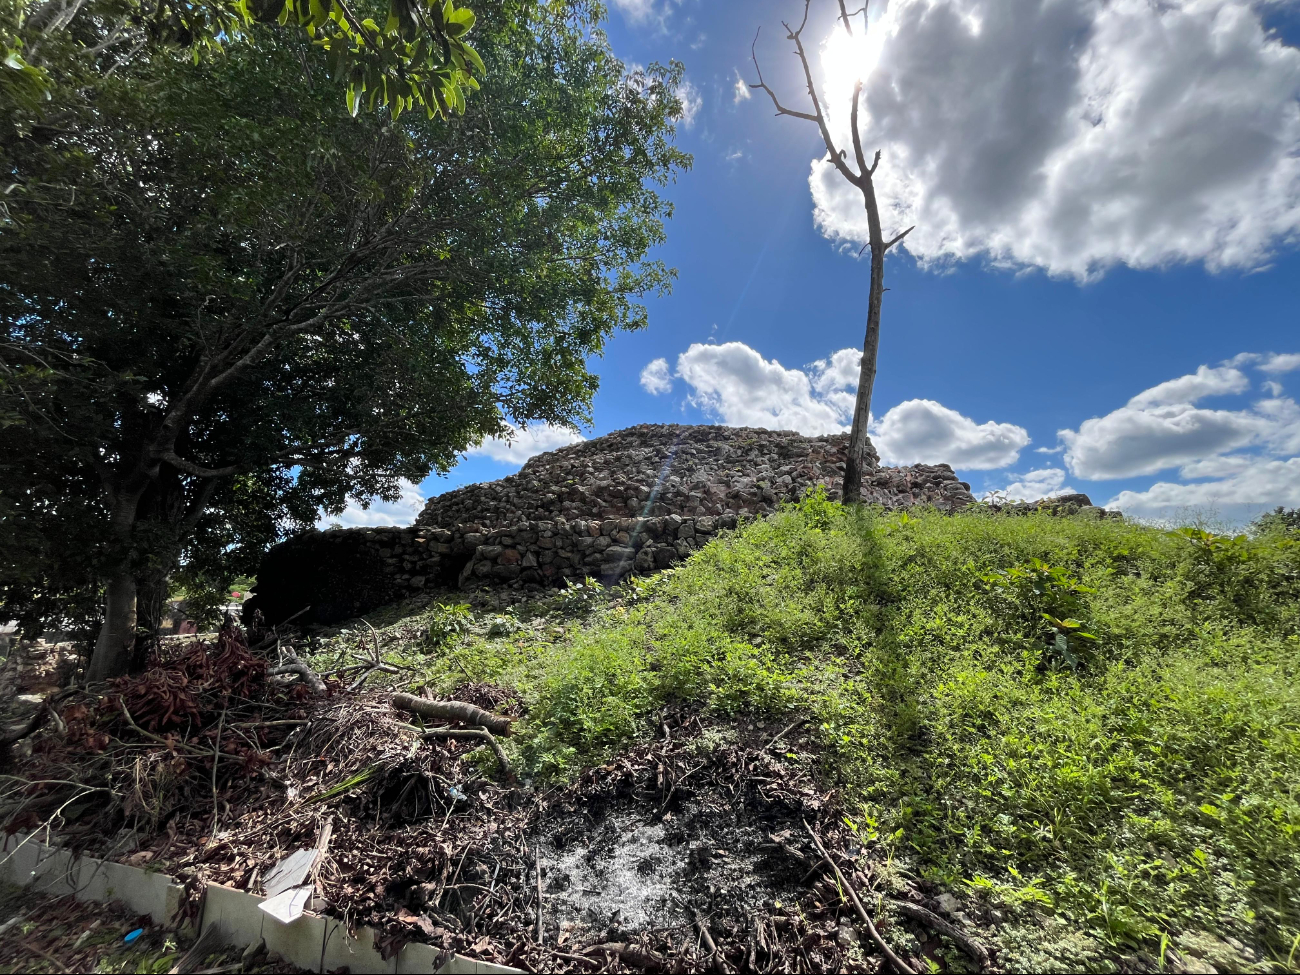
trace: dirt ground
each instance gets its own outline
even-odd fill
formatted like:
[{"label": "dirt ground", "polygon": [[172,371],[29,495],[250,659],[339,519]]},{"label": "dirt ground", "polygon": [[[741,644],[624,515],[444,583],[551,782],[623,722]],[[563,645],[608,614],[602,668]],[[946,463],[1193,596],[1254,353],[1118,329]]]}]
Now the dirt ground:
[{"label": "dirt ground", "polygon": [[[528,971],[618,972],[622,971],[871,972],[890,970],[810,836],[815,831],[851,886],[868,896],[879,927],[914,971],[976,971],[975,959],[940,934],[942,904],[922,881],[899,881],[857,843],[832,795],[818,789],[814,748],[801,727],[724,719],[669,706],[660,717],[658,735],[564,785],[539,788],[517,781],[479,741],[428,734],[382,690],[349,692],[358,664],[323,674],[325,695],[315,697],[304,680],[274,676],[263,638],[231,629],[214,642],[174,644],[161,664],[95,698],[75,693],[59,699],[39,731],[14,747],[0,797],[8,832],[51,824],[72,849],[164,870],[185,886],[192,915],[205,884],[215,882],[260,893],[262,878],[282,857],[301,848],[319,850],[312,877],[326,913],[379,931],[379,949],[390,955],[412,940]],[[86,908],[57,901],[36,927],[23,920],[12,960],[57,967],[8,970],[168,970],[61,966],[102,962],[73,952]],[[31,657],[9,676],[9,687],[29,699],[8,721],[18,723],[38,693],[57,693],[60,654]],[[521,704],[500,688],[466,683],[451,696],[506,717],[519,717]],[[105,922],[74,951],[118,949],[122,933]],[[175,953],[161,932],[131,950]]]},{"label": "dirt ground", "polygon": [[[268,959],[263,952],[243,959],[239,950],[193,950],[195,940],[155,927],[149,918],[136,916],[120,906],[78,902],[72,897],[54,898],[7,884],[0,884],[0,973],[106,973],[186,971],[191,972],[237,971],[265,973],[298,973],[301,969]],[[138,929],[141,933],[127,943],[126,938]]]}]

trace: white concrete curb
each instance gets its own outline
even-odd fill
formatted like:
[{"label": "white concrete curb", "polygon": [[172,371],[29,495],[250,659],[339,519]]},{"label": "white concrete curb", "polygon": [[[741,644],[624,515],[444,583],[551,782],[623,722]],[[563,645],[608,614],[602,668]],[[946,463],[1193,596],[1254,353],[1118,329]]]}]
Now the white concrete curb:
[{"label": "white concrete curb", "polygon": [[[399,975],[403,973],[441,973],[448,975],[488,975],[492,973],[513,973],[519,970],[455,955],[439,968],[434,967],[441,952],[428,945],[409,943],[396,956],[385,961],[374,947],[374,930],[362,927],[355,939],[349,938],[345,925],[333,918],[308,913],[284,925],[257,908],[264,898],[218,884],[207,885],[200,922],[202,928],[220,921],[228,934],[229,943],[239,948],[265,940],[266,947],[294,965],[316,972],[328,972],[344,966],[357,975]],[[5,837],[0,860],[0,878],[57,897],[74,895],[78,900],[100,902],[116,901],[166,927],[174,927],[183,889],[165,874],[84,856],[80,857],[21,834]]]}]

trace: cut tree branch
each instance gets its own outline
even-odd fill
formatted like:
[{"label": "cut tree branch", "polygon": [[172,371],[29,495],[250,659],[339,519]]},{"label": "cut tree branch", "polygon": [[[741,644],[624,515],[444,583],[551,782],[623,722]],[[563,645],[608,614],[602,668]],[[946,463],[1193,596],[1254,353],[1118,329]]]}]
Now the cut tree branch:
[{"label": "cut tree branch", "polygon": [[406,693],[398,693],[393,696],[392,703],[395,708],[413,713],[428,720],[442,720],[459,721],[465,724],[481,726],[496,734],[509,735],[511,726],[511,719],[502,715],[497,715],[467,703],[455,701],[431,701]]}]

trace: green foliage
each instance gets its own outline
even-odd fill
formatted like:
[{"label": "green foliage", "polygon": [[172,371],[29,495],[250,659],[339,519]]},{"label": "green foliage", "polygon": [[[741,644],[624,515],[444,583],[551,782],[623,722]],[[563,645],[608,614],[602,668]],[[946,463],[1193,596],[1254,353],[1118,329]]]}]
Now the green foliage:
[{"label": "green foliage", "polygon": [[990,591],[1008,603],[1010,611],[1019,618],[1022,626],[1029,627],[1041,619],[1041,637],[1031,639],[1030,648],[1041,646],[1046,652],[1044,661],[1049,668],[1064,665],[1076,671],[1092,652],[1088,644],[1098,638],[1084,630],[1084,623],[1074,617],[1085,612],[1084,597],[1096,591],[1083,585],[1067,570],[1058,566],[1050,566],[1035,557],[1029,563],[980,575],[979,579]]},{"label": "green foliage", "polygon": [[466,604],[438,605],[430,611],[424,637],[424,649],[429,652],[435,652],[443,650],[454,644],[457,640],[469,631],[473,621],[473,616],[470,606]]},{"label": "green foliage", "polygon": [[342,87],[349,112],[354,115],[363,107],[387,107],[395,117],[418,105],[432,118],[464,113],[468,92],[477,90],[486,66],[466,38],[477,20],[473,10],[456,6],[453,0],[391,0],[383,9],[361,0],[126,0],[89,0],[76,4],[4,0],[0,5],[0,103],[32,110],[56,86],[49,69],[59,70],[61,60],[78,60],[91,74],[107,74],[158,54],[190,54],[197,65],[203,55],[215,56],[247,39],[258,25],[299,25],[312,44],[327,55],[330,80]]},{"label": "green foliage", "polygon": [[21,135],[0,131],[0,164],[8,188],[0,224],[0,588],[5,614],[33,627],[99,602],[99,586],[125,573],[156,586],[180,564],[216,585],[253,569],[269,544],[358,499],[396,498],[401,482],[451,467],[465,448],[513,423],[584,421],[598,382],[587,366],[614,330],[645,325],[640,295],[668,288],[673,273],[647,255],[663,238],[669,207],[656,190],[690,160],[671,145],[680,67],[652,66],[627,77],[583,1],[487,0],[476,5],[475,44],[488,69],[482,91],[454,124],[415,113],[340,111],[328,53],[299,35],[255,26],[220,56],[193,61],[161,48],[111,74],[86,69],[62,33],[44,40],[53,78],[49,96]]},{"label": "green foliage", "polygon": [[1276,534],[1289,534],[1293,536],[1300,536],[1300,508],[1294,509],[1288,509],[1280,506],[1272,511],[1261,516],[1251,523],[1249,530],[1253,535]]},{"label": "green foliage", "polygon": [[[435,662],[429,680],[449,688],[469,673],[518,688],[529,706],[513,745],[535,772],[567,775],[652,732],[656,711],[668,700],[694,701],[717,713],[806,714],[816,720],[826,775],[838,784],[864,839],[892,855],[898,868],[988,901],[1008,918],[999,936],[1007,970],[1113,970],[1124,953],[1216,945],[1231,957],[1230,939],[1261,947],[1282,966],[1300,931],[1300,805],[1295,771],[1300,765],[1300,546],[1284,536],[1224,537],[1079,518],[880,513],[842,508],[813,499],[710,544],[680,567],[653,598],[605,606],[563,632],[548,628],[465,644],[453,662]],[[1058,634],[1078,660],[1053,661]],[[1219,970],[1244,970],[1241,959]]]},{"label": "green foliage", "polygon": [[563,590],[555,600],[556,609],[568,614],[583,614],[591,611],[604,599],[606,592],[605,587],[597,580],[591,577],[584,577],[583,581],[566,580]]}]

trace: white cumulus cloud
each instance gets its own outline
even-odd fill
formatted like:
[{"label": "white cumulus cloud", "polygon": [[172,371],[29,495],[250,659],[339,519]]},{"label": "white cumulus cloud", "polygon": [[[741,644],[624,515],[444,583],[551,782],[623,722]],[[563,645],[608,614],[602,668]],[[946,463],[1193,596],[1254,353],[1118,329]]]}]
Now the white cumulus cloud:
[{"label": "white cumulus cloud", "polygon": [[[804,369],[788,368],[776,360],[768,360],[743,342],[694,344],[678,357],[676,374],[692,388],[687,400],[709,416],[727,425],[796,430],[809,435],[848,432],[852,418],[862,355],[858,349],[842,349]],[[1014,464],[1030,437],[1022,427],[989,421],[981,424],[932,400],[915,399],[899,404],[869,426],[870,435],[885,464],[946,463],[958,468],[987,469]]]},{"label": "white cumulus cloud", "polygon": [[1046,468],[1031,471],[1023,475],[1011,475],[1017,479],[1006,486],[1002,491],[1011,501],[1035,501],[1060,495],[1075,493],[1073,488],[1065,485],[1066,472],[1059,468]]},{"label": "white cumulus cloud", "polygon": [[566,427],[543,423],[536,423],[522,428],[509,423],[512,432],[506,437],[494,437],[486,439],[478,446],[467,450],[467,456],[481,456],[502,463],[520,466],[533,456],[586,440],[583,436]]},{"label": "white cumulus cloud", "polygon": [[1161,383],[1140,393],[1129,401],[1128,406],[1135,409],[1174,404],[1193,403],[1208,396],[1240,394],[1250,388],[1250,380],[1239,369],[1228,366],[1213,368],[1203,365],[1194,373]]},{"label": "white cumulus cloud", "polygon": [[[1148,475],[1182,465],[1185,477],[1210,476],[1185,473],[1226,454],[1254,446],[1276,456],[1300,452],[1300,409],[1294,401],[1280,395],[1281,387],[1272,380],[1264,384],[1268,396],[1238,409],[1205,408],[1197,404],[1207,397],[1239,396],[1252,390],[1251,379],[1232,363],[1216,367],[1202,366],[1194,373],[1166,381],[1137,394],[1126,405],[1103,416],[1084,421],[1077,430],[1059,430],[1059,436],[1066,449],[1064,459],[1070,471],[1078,477],[1099,480]],[[1255,362],[1260,370],[1288,357],[1241,355],[1230,362]]]},{"label": "white cumulus cloud", "polygon": [[733,69],[735,79],[735,83],[733,89],[733,104],[738,104],[742,101],[748,100],[752,97],[752,93],[746,80],[743,78],[738,69]]},{"label": "white cumulus cloud", "polygon": [[[1177,469],[1176,479],[1165,479],[1144,490],[1123,490],[1106,504],[1136,516],[1161,520],[1176,519],[1191,511],[1241,523],[1269,507],[1300,504],[1300,404],[1283,394],[1277,380],[1264,380],[1258,384],[1242,367],[1251,367],[1268,376],[1290,372],[1292,358],[1300,362],[1300,355],[1243,353],[1217,366],[1203,365],[1192,373],[1163,382],[1137,394],[1117,410],[1085,421],[1075,430],[1059,431],[1066,465],[1073,476],[1097,480],[1133,477]],[[1215,408],[1207,408],[1200,400],[1218,396]],[[1231,396],[1238,402],[1221,402]]]},{"label": "white cumulus cloud", "polygon": [[[1044,268],[1051,275],[1088,279],[1119,263],[1144,269],[1191,261],[1212,269],[1259,267],[1277,246],[1296,240],[1300,227],[1300,52],[1264,29],[1256,0],[893,0],[879,9],[856,64],[867,68],[863,98],[864,146],[883,153],[875,179],[888,234],[917,225],[903,245],[925,264],[981,257],[1003,266]],[[827,162],[817,161],[810,176],[818,225],[830,238],[859,244],[867,238],[861,197]],[[848,79],[841,40],[827,44],[827,99],[841,144],[847,147]]]},{"label": "white cumulus cloud", "polygon": [[651,395],[662,395],[671,391],[673,385],[670,367],[666,359],[661,357],[653,360],[644,367],[640,374],[640,385]]},{"label": "white cumulus cloud", "polygon": [[1258,368],[1267,373],[1274,375],[1278,375],[1300,369],[1300,353],[1290,353],[1288,354],[1270,354],[1260,363]]},{"label": "white cumulus cloud", "polygon": [[692,388],[688,401],[726,425],[795,430],[816,435],[844,431],[849,420],[841,400],[829,400],[815,391],[809,374],[801,370],[786,368],[776,360],[767,360],[749,346],[737,341],[720,344],[694,343],[678,357],[676,373]]},{"label": "white cumulus cloud", "polygon": [[630,21],[634,23],[643,23],[658,16],[658,7],[654,0],[612,0],[612,4]]},{"label": "white cumulus cloud", "polygon": [[669,18],[673,10],[682,4],[682,0],[612,0],[612,6],[617,9],[630,24],[637,26],[649,26],[661,31],[666,30]]},{"label": "white cumulus cloud", "polygon": [[703,103],[702,97],[697,87],[688,79],[683,77],[676,90],[676,94],[681,104],[681,124],[687,128],[691,128]]},{"label": "white cumulus cloud", "polygon": [[946,463],[956,468],[973,469],[996,469],[1015,464],[1020,452],[1031,441],[1027,431],[1016,425],[989,421],[981,424],[930,399],[912,399],[893,407],[871,427],[872,439],[883,460],[891,464]]},{"label": "white cumulus cloud", "polygon": [[1199,409],[1189,404],[1174,404],[1143,409],[1126,406],[1101,417],[1086,420],[1077,431],[1063,430],[1059,434],[1066,444],[1065,460],[1070,470],[1078,476],[1094,480],[1119,478],[1149,474],[1245,446],[1255,440],[1261,429],[1260,419],[1249,412]]},{"label": "white cumulus cloud", "polygon": [[1155,520],[1175,518],[1187,511],[1210,513],[1225,521],[1241,524],[1276,506],[1300,507],[1300,457],[1277,459],[1257,457],[1232,464],[1235,470],[1218,480],[1194,483],[1159,482],[1145,491],[1123,491],[1106,503],[1106,507],[1119,509],[1132,516]]},{"label": "white cumulus cloud", "polygon": [[367,507],[356,501],[351,501],[340,515],[322,515],[317,527],[325,528],[336,522],[346,528],[386,526],[404,526],[412,524],[423,508],[426,500],[415,485],[408,481],[402,481],[400,485],[401,496],[396,502],[390,502],[375,498],[371,498]]},{"label": "white cumulus cloud", "polygon": [[839,410],[846,423],[851,423],[856,402],[862,355],[859,350],[848,348],[836,351],[827,359],[814,362],[810,366],[813,388],[819,398]]}]

